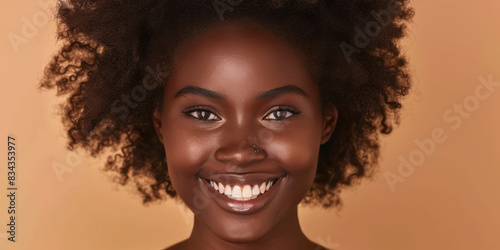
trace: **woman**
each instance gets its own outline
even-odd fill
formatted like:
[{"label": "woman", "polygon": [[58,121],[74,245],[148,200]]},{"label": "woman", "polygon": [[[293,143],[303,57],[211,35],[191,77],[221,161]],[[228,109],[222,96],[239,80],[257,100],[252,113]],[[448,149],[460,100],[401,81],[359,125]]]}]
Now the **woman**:
[{"label": "woman", "polygon": [[120,184],[134,183],[145,204],[169,197],[179,197],[196,214],[191,236],[168,249],[324,249],[304,236],[298,221],[297,205],[301,202],[329,207],[340,206],[339,189],[353,184],[368,175],[377,163],[380,133],[388,134],[398,119],[401,98],[409,93],[410,83],[405,58],[399,54],[397,42],[404,34],[404,23],[413,16],[406,0],[376,1],[168,1],[164,0],[124,1],[107,0],[99,1],[67,0],[58,6],[59,38],[65,43],[48,67],[41,87],[54,88],[68,97],[62,108],[64,122],[68,131],[70,149],[83,148],[96,157],[108,149],[121,150],[109,156],[105,169],[116,173]]}]

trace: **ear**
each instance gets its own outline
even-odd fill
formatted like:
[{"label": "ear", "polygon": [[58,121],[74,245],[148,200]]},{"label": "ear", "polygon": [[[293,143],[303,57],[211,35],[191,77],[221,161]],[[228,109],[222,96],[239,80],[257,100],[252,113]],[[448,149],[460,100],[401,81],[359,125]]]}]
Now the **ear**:
[{"label": "ear", "polygon": [[163,144],[163,138],[161,130],[162,126],[162,122],[160,110],[159,112],[158,108],[155,108],[154,112],[153,113],[153,125],[157,134],[158,137],[162,144]]},{"label": "ear", "polygon": [[321,144],[323,144],[327,142],[330,138],[336,126],[338,117],[338,112],[337,107],[333,104],[329,104],[325,110],[323,116],[323,126],[322,131]]}]

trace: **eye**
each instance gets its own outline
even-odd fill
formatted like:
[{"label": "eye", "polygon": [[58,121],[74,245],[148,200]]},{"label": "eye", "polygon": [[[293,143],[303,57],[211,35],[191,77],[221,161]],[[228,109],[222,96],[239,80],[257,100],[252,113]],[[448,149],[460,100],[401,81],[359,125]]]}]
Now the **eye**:
[{"label": "eye", "polygon": [[286,106],[279,106],[279,108],[272,111],[263,119],[266,120],[270,120],[279,121],[288,119],[297,115],[298,114],[300,114],[300,112],[294,108]]},{"label": "eye", "polygon": [[215,112],[210,111],[208,107],[202,106],[197,106],[195,107],[191,107],[187,108],[183,111],[182,112],[187,115],[201,121],[207,121],[205,122],[216,121],[221,120],[218,116],[213,113]]}]

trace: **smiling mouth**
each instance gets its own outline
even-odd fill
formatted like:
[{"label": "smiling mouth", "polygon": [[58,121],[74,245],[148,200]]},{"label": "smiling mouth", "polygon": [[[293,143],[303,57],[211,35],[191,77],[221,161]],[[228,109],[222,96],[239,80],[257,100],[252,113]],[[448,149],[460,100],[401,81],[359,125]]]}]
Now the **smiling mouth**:
[{"label": "smiling mouth", "polygon": [[265,181],[259,184],[241,184],[231,185],[218,182],[212,180],[204,179],[214,190],[227,197],[233,200],[242,201],[253,200],[267,192],[278,180],[280,178],[276,178],[276,179]]}]

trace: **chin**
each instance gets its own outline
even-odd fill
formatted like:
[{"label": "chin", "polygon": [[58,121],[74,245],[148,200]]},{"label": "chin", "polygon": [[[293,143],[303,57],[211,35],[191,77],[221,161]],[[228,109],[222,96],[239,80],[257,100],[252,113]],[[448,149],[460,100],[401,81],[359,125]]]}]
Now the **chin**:
[{"label": "chin", "polygon": [[235,243],[245,244],[246,243],[255,243],[261,241],[263,241],[270,230],[270,225],[261,225],[260,227],[231,225],[220,225],[225,228],[221,231],[215,232],[220,238],[228,242]]},{"label": "chin", "polygon": [[259,213],[248,215],[242,215],[225,212],[224,216],[214,217],[213,214],[207,213],[206,217],[202,214],[198,217],[208,228],[211,231],[221,239],[227,242],[244,244],[247,243],[254,243],[264,241],[270,234],[277,225],[279,216],[272,216],[266,213]]}]

